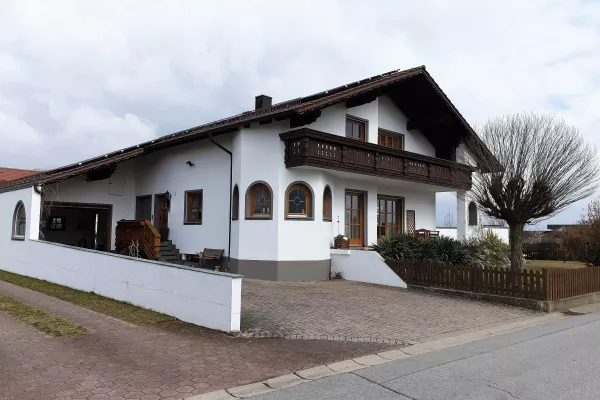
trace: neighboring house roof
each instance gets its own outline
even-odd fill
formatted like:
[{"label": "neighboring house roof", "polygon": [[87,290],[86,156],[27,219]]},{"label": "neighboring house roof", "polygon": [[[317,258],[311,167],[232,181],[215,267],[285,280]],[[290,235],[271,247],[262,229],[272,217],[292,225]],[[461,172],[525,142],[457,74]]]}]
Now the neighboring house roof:
[{"label": "neighboring house roof", "polygon": [[[40,173],[7,183],[0,182],[0,189],[35,183],[39,184],[53,182],[104,167],[160,149],[178,145],[205,138],[209,136],[232,132],[242,127],[255,122],[266,123],[287,119],[294,120],[300,125],[312,122],[319,116],[322,109],[344,101],[351,107],[367,103],[384,94],[390,97],[415,125],[412,129],[418,129],[438,148],[449,152],[440,156],[450,158],[450,153],[460,141],[478,137],[470,126],[423,66],[410,69],[393,71],[362,80],[304,97],[276,104],[270,107],[246,112],[230,117],[170,134],[144,143],[80,162]],[[446,125],[435,124],[440,121]]]},{"label": "neighboring house roof", "polygon": [[584,225],[578,224],[551,224],[547,225],[547,227],[548,230],[553,230],[553,231],[557,230],[573,228],[579,228],[583,226]]},{"label": "neighboring house roof", "polygon": [[40,171],[20,169],[8,168],[0,167],[0,186],[4,183],[22,179],[35,174]]}]

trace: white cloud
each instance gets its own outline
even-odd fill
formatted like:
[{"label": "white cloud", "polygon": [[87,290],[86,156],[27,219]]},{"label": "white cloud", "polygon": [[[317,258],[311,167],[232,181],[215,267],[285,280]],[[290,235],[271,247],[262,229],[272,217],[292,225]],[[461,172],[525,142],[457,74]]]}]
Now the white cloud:
[{"label": "white cloud", "polygon": [[[330,0],[294,2],[258,0],[209,2],[203,1],[106,1],[102,2],[1,0],[0,27],[0,99],[9,99],[10,106],[0,100],[0,138],[4,140],[19,129],[27,139],[0,149],[0,163],[16,167],[52,167],[208,121],[252,108],[254,95],[264,93],[282,101],[394,69],[425,65],[468,120],[479,123],[496,114],[523,110],[548,111],[561,104],[559,113],[577,126],[588,139],[600,144],[595,133],[600,75],[600,3],[581,0],[509,0],[498,2],[475,0],[381,1],[375,2]],[[42,158],[31,158],[33,142],[44,149]]]}]

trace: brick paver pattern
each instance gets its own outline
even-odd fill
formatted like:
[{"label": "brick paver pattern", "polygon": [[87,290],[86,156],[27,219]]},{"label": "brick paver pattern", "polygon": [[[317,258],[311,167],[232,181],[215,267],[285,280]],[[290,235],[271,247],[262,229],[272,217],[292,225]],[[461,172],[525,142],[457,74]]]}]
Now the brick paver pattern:
[{"label": "brick paver pattern", "polygon": [[421,342],[494,326],[512,321],[540,316],[539,313],[520,308],[408,289],[403,289],[338,280],[306,283],[282,282],[270,282],[245,279],[243,284],[242,331],[251,336],[266,332],[283,336],[297,335],[307,337],[316,336],[390,340],[408,344]]},{"label": "brick paver pattern", "polygon": [[[135,326],[23,288],[0,282],[0,292],[87,327],[90,333],[78,338],[50,337],[31,327],[0,312],[0,399],[92,399],[179,399],[202,393],[246,384],[289,373],[293,371],[389,349],[389,344],[338,342],[311,340],[257,339],[235,338],[224,334],[178,322],[156,326]],[[268,304],[279,305],[268,299]]]}]

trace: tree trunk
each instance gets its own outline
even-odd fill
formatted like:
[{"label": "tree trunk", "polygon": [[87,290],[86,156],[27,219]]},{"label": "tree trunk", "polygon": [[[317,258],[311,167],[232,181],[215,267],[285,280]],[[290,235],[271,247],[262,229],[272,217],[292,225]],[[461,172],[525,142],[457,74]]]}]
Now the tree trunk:
[{"label": "tree trunk", "polygon": [[523,254],[523,232],[525,224],[521,223],[517,223],[515,224],[509,224],[509,234],[510,254],[511,270],[518,271],[522,270],[523,266],[522,262]]}]

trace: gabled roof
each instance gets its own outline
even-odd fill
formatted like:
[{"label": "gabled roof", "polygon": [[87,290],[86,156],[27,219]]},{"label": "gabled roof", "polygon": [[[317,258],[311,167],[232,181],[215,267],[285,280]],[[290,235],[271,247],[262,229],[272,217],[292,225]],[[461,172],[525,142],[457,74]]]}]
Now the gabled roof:
[{"label": "gabled roof", "polygon": [[20,169],[8,168],[0,167],[0,184],[11,181],[20,180],[24,178],[35,174],[40,171]]},{"label": "gabled roof", "polygon": [[[84,161],[29,176],[7,183],[0,182],[0,188],[4,188],[34,183],[40,184],[58,181],[64,179],[164,148],[178,145],[205,138],[209,136],[232,132],[248,124],[257,122],[266,123],[276,120],[295,119],[301,125],[310,122],[320,115],[320,110],[341,102],[347,102],[348,107],[352,107],[372,101],[378,96],[387,94],[411,120],[422,121],[428,118],[444,121],[442,125],[421,126],[417,128],[439,149],[452,148],[465,139],[476,137],[475,133],[423,66],[410,69],[392,71],[304,97],[276,104],[270,107],[246,112],[230,117],[163,136],[159,138]],[[442,158],[449,158],[449,154],[443,154]]]}]

